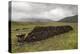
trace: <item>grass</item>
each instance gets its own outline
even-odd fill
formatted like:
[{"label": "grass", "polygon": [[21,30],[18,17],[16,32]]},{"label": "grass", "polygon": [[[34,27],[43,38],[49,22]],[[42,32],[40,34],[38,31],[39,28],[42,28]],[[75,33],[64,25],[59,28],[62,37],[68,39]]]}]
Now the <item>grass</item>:
[{"label": "grass", "polygon": [[[78,38],[77,32],[78,34],[77,29],[77,23],[67,23],[59,22],[55,22],[41,23],[24,23],[26,22],[20,23],[22,22],[19,23],[15,22],[11,22],[11,37],[12,43],[11,41],[12,47],[12,52],[31,52],[40,51],[44,51],[57,50],[61,50],[72,49],[76,49],[79,47],[77,46],[78,44],[77,38]],[[16,33],[20,32],[19,31],[15,31],[18,27],[20,30],[20,31],[25,32],[26,32],[26,37],[28,33],[36,26],[60,26],[63,25],[69,25],[73,27],[73,30],[67,33],[62,34],[54,36],[54,37],[46,39],[47,40],[44,40],[32,43],[25,43],[24,46],[20,47],[22,46],[18,46],[18,44],[16,40]],[[22,30],[24,28],[29,28],[25,30]]]}]

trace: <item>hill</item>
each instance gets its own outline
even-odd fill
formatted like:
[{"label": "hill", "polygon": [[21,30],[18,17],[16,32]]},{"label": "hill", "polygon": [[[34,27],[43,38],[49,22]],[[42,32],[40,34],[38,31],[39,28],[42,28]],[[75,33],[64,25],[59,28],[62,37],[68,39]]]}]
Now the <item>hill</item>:
[{"label": "hill", "polygon": [[78,15],[74,15],[76,16],[67,17],[63,19],[62,19],[58,22],[65,22],[76,23],[78,22]]},{"label": "hill", "polygon": [[49,19],[45,19],[37,18],[22,18],[17,21],[18,22],[51,22],[53,21]]}]

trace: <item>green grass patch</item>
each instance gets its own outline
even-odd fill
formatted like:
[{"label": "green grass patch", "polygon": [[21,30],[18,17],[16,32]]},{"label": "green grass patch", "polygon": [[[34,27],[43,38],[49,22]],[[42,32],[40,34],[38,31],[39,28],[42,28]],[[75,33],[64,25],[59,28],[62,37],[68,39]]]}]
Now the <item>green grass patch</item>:
[{"label": "green grass patch", "polygon": [[[54,22],[40,23],[30,23],[22,22],[24,23],[19,22],[21,23],[16,22],[12,22],[11,25],[11,37],[12,43],[11,41],[12,47],[12,52],[29,52],[42,51],[58,50],[74,49],[77,49],[78,48],[77,44],[78,46],[78,42],[77,39],[78,37],[77,32],[78,34],[77,29],[77,23],[68,23],[58,22]],[[26,33],[26,37],[28,33],[32,31],[32,29],[36,26],[62,26],[63,25],[68,25],[72,26],[73,30],[67,33],[62,34],[54,36],[54,37],[49,38],[45,40],[40,41],[32,43],[25,43],[23,47],[18,46],[18,44],[16,40],[16,38],[17,40],[16,35],[19,31],[17,31],[16,30],[17,28],[21,30],[20,31],[24,32]],[[28,28],[26,30],[22,30],[24,28]]]}]

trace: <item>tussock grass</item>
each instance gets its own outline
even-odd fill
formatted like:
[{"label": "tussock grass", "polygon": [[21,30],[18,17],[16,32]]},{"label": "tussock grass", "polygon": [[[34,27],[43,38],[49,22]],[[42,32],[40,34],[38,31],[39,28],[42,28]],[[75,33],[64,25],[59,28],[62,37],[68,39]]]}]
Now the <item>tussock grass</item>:
[{"label": "tussock grass", "polygon": [[[56,22],[48,22],[43,24],[37,23],[39,24],[33,23],[19,23],[15,22],[17,23],[13,22],[11,24],[11,37],[12,43],[11,41],[12,47],[12,52],[29,52],[42,51],[56,50],[61,50],[72,49],[76,49],[78,48],[77,44],[78,45],[77,37],[78,39],[77,32],[78,34],[77,29],[77,23],[70,23]],[[62,34],[54,36],[54,37],[49,38],[45,40],[40,41],[31,43],[25,43],[24,46],[20,47],[22,46],[18,46],[18,44],[16,40],[17,38],[16,37],[16,33],[21,32],[19,31],[26,32],[26,37],[28,33],[31,32],[32,29],[36,26],[61,26],[62,25],[69,25],[73,27],[73,30],[67,33]],[[22,28],[28,28],[26,30],[22,30]],[[21,30],[18,31],[15,31],[17,28]]]}]

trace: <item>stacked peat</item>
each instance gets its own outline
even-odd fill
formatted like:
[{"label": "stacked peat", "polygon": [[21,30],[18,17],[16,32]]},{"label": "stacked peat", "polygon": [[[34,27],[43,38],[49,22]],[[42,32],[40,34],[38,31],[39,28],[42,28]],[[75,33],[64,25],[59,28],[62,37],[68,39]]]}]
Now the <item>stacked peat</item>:
[{"label": "stacked peat", "polygon": [[72,27],[68,25],[63,25],[65,26],[53,26],[41,27],[38,26],[33,29],[28,35],[25,39],[25,41],[29,42],[33,42],[43,40],[53,36],[65,33],[70,31],[74,29]]},{"label": "stacked peat", "polygon": [[16,35],[18,44],[19,43],[24,43],[25,37],[26,34],[24,33],[19,33],[17,34]]}]

